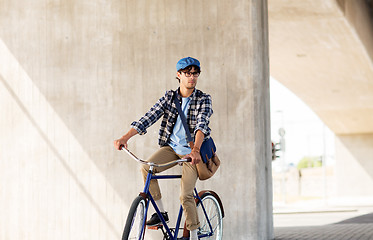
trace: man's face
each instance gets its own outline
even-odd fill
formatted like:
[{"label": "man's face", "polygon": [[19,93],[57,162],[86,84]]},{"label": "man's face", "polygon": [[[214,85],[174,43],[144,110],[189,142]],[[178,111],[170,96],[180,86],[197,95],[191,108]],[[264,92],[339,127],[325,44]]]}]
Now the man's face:
[{"label": "man's face", "polygon": [[199,78],[199,73],[193,66],[192,69],[188,72],[177,72],[177,75],[180,80],[180,87],[184,87],[187,89],[193,89],[196,87],[198,76]]}]

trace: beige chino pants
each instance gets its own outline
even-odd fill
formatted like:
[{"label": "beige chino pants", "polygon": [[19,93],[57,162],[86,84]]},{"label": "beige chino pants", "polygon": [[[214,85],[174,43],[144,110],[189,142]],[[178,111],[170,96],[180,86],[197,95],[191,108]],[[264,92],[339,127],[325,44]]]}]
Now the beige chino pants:
[{"label": "beige chino pants", "polygon": [[[199,227],[199,223],[196,205],[194,200],[193,193],[198,176],[196,166],[189,163],[183,163],[182,168],[181,189],[180,198],[181,204],[183,208],[186,221],[186,226],[188,230],[194,230]],[[150,157],[147,161],[152,162],[159,164],[163,164],[184,157],[175,153],[173,149],[169,146],[162,147]],[[157,178],[150,181],[149,190],[154,200],[158,200],[162,198]],[[149,166],[143,165],[142,169],[142,173],[144,181],[145,182],[149,170]],[[164,171],[176,165],[177,164],[169,166],[160,168],[154,168],[154,173],[159,173]]]}]

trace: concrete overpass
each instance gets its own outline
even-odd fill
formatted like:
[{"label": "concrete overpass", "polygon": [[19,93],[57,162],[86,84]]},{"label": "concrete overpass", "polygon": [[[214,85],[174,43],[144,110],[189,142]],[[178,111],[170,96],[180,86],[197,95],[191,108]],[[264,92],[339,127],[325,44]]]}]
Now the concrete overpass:
[{"label": "concrete overpass", "polygon": [[336,135],[336,152],[338,187],[338,195],[373,195],[373,124],[373,0],[354,0],[300,1],[269,0],[270,71],[271,75],[291,90],[310,106],[314,111]]},{"label": "concrete overpass", "polygon": [[[368,134],[372,129],[369,104],[372,72],[368,46],[364,41],[371,41],[367,25],[363,29],[367,40],[355,32],[353,16],[369,16],[355,13],[352,9],[365,9],[349,2],[317,1],[268,1],[257,0],[221,1],[131,1],[73,0],[63,1],[41,0],[28,1],[2,0],[0,4],[0,131],[1,226],[0,239],[118,239],[130,203],[142,185],[137,165],[113,150],[111,141],[125,132],[131,121],[141,116],[164,91],[177,86],[174,69],[176,61],[181,57],[191,55],[202,61],[202,73],[198,87],[213,94],[215,113],[211,124],[223,163],[221,170],[213,180],[199,184],[199,188],[212,188],[219,192],[226,207],[225,239],[269,239],[273,236],[272,223],[272,210],[269,107],[268,14],[270,22],[271,69],[274,77],[286,85],[314,109],[319,115],[340,137],[340,153],[350,166],[370,163],[360,156],[372,153],[372,136]],[[142,157],[147,157],[156,147],[157,126],[150,129],[147,137],[139,137],[130,145]],[[179,188],[178,184],[161,185],[171,214],[179,208],[172,199]],[[321,39],[312,31],[324,29]],[[334,27],[338,34],[333,35],[326,30]],[[290,33],[292,29],[299,31],[308,27],[309,31]],[[364,174],[362,179],[369,183],[369,174]],[[343,59],[354,59],[345,66]],[[372,22],[367,18],[363,21],[364,25]]]}]

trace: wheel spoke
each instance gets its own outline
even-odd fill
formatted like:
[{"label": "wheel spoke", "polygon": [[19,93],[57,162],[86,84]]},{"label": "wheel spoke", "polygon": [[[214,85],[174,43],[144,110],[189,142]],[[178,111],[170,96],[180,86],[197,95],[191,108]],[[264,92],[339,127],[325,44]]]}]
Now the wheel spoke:
[{"label": "wheel spoke", "polygon": [[[203,238],[204,239],[210,239],[221,240],[222,238],[222,211],[221,211],[219,203],[213,195],[209,193],[206,193],[208,194],[202,196],[202,202],[205,209],[206,213],[203,212],[201,204],[197,204],[199,205],[197,206],[200,222],[201,220],[199,231],[200,234],[208,234],[208,235],[212,234],[211,236]],[[206,214],[207,216],[209,220],[210,224],[209,224],[207,219],[206,219]],[[210,228],[211,225],[211,230]]]}]

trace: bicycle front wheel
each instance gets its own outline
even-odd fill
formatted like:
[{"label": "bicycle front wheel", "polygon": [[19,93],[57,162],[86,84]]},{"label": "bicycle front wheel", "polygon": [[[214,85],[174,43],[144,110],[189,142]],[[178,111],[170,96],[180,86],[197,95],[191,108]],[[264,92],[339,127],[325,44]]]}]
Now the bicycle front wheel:
[{"label": "bicycle front wheel", "polygon": [[145,234],[145,226],[143,226],[144,220],[145,215],[146,203],[145,199],[141,196],[138,196],[133,202],[130,208],[129,212],[124,229],[122,237],[122,240],[137,240],[141,237],[140,236]]},{"label": "bicycle front wheel", "polygon": [[202,201],[202,205],[200,201],[197,204],[197,209],[199,220],[200,220],[199,237],[205,239],[221,240],[223,235],[223,215],[221,207],[218,200],[214,195],[209,192],[206,192],[201,197]]}]

